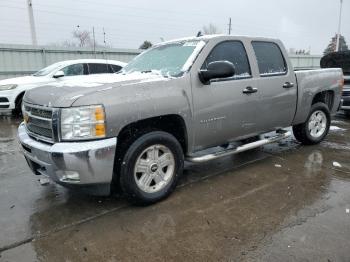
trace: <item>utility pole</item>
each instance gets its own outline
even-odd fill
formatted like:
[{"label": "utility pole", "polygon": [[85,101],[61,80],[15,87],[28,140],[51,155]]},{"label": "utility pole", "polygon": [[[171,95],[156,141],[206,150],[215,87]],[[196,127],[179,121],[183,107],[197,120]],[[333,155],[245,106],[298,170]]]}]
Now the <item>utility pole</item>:
[{"label": "utility pole", "polygon": [[337,36],[336,47],[336,51],[338,52],[340,48],[340,38],[341,24],[342,8],[343,0],[340,0],[340,11],[339,16],[338,31]]},{"label": "utility pole", "polygon": [[105,48],[103,52],[103,58],[107,60],[106,55],[106,35],[104,27],[102,28],[103,30],[103,40]]},{"label": "utility pole", "polygon": [[229,18],[229,22],[228,27],[229,25],[228,30],[228,34],[231,35],[232,25],[231,18]]},{"label": "utility pole", "polygon": [[94,58],[96,58],[96,46],[95,35],[95,31],[93,26],[93,48]]},{"label": "utility pole", "polygon": [[105,47],[106,47],[106,34],[103,26],[103,39]]},{"label": "utility pole", "polygon": [[28,12],[30,27],[31,35],[32,45],[36,46],[37,44],[37,40],[35,26],[34,17],[33,13],[32,0],[27,0],[27,4]]}]

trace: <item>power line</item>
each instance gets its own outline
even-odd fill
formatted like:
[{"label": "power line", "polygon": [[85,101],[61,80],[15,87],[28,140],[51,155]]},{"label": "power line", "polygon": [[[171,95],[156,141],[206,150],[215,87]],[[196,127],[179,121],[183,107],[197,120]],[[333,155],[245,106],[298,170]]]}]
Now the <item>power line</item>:
[{"label": "power line", "polygon": [[[127,9],[144,11],[149,12],[155,13],[154,12],[164,13],[168,15],[169,13],[178,14],[182,16],[184,15],[183,10],[177,12],[177,11],[166,9],[156,9],[152,7],[153,8],[147,8],[136,6],[128,6],[117,4],[113,2],[109,2],[108,5],[110,7],[117,7],[118,9],[122,8]],[[101,7],[101,3],[100,2],[92,1],[80,0],[76,0],[73,2],[77,2],[93,4],[98,6]],[[197,13],[191,12],[191,15],[194,16],[198,16],[203,17],[207,19],[211,14],[212,13],[206,13],[200,12],[202,13]],[[46,3],[44,5],[51,6],[53,6],[52,4],[48,5]],[[78,7],[81,8],[81,6]]]},{"label": "power line", "polygon": [[[65,12],[61,12],[46,10],[38,8],[35,8],[35,12],[45,13],[52,14],[74,18],[85,18],[90,20],[103,21],[107,21],[111,24],[115,23],[116,17],[122,16],[126,16],[126,18],[134,17],[135,18],[140,18],[140,22],[132,18],[132,22],[136,23],[145,24],[149,24],[154,25],[154,22],[148,21],[145,21],[145,17],[147,19],[156,20],[155,22],[158,22],[160,18],[153,15],[152,17],[147,16],[133,15],[122,13],[109,13],[112,15],[112,19],[105,16],[101,18],[92,17],[91,15],[71,14]],[[183,20],[183,18],[179,19],[170,19],[167,17],[161,24],[157,24],[158,27],[165,26],[163,27],[169,28],[170,24],[174,29],[182,29],[187,27],[189,23],[193,23],[193,20]],[[251,24],[254,29],[258,28],[266,30],[271,30],[271,32],[275,32],[276,26],[272,25]],[[238,22],[234,22],[239,25],[239,27],[249,28],[248,23],[244,22],[236,21]],[[5,7],[19,9],[24,9],[19,7],[4,5],[0,5],[0,7]],[[102,14],[106,13],[109,14],[108,12],[104,12],[93,10],[93,14]],[[184,24],[184,26],[179,27],[178,24]],[[75,10],[71,6],[70,10]],[[169,23],[170,20],[174,23]],[[121,20],[125,22],[125,19]]]},{"label": "power line", "polygon": [[[76,17],[84,18],[89,19],[107,20],[115,23],[116,18],[123,17],[132,19],[133,17],[142,20],[142,23],[145,23],[145,19],[153,20],[154,22],[151,22],[154,26],[154,23],[159,21],[159,13],[157,17],[153,16],[155,15],[151,16],[137,15],[131,14],[111,12],[91,10],[84,10],[89,13],[89,15],[75,14],[66,12],[54,11],[49,10],[40,8],[41,5],[35,5],[40,7],[39,8],[35,8],[35,12],[54,14],[63,16]],[[176,25],[182,24],[184,25],[188,25],[188,23],[193,23],[193,20],[184,20],[183,18],[175,19],[170,19],[167,15],[164,19],[164,23]],[[10,8],[15,9],[24,9],[21,7],[5,5],[0,5],[0,7]],[[101,14],[104,16],[101,18],[95,18],[90,15],[92,14]],[[81,13],[83,9],[79,8],[80,9],[76,9],[77,12]],[[66,10],[66,7],[58,7],[61,8]],[[74,10],[71,6],[70,10]]]}]

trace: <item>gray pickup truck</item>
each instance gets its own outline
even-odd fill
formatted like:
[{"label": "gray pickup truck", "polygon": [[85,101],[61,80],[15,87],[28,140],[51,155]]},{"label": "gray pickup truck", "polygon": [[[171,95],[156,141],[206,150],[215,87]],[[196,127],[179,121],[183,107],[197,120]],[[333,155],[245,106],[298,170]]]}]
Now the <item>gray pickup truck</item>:
[{"label": "gray pickup truck", "polygon": [[[150,204],[167,197],[174,189],[183,170],[185,160],[198,163],[241,152],[283,139],[292,134],[282,128],[293,126],[294,137],[303,144],[316,144],[323,140],[329,129],[331,117],[340,107],[343,78],[342,69],[329,69],[294,71],[283,45],[279,40],[264,38],[225,36],[218,35],[181,39],[159,44],[136,57],[118,74],[106,80],[86,83],[44,86],[26,92],[23,105],[24,122],[19,126],[18,133],[25,157],[35,175],[46,175],[59,184],[72,189],[80,188],[94,194],[109,194],[113,189],[121,190],[128,199],[139,204]],[[259,139],[259,135],[268,132],[277,132],[268,138]]]}]

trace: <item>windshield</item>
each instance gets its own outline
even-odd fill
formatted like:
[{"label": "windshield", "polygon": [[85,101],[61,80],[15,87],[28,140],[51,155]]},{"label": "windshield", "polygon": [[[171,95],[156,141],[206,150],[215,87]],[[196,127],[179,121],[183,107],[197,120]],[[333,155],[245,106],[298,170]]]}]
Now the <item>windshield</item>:
[{"label": "windshield", "polygon": [[158,72],[164,76],[168,76],[175,77],[180,76],[186,71],[190,68],[198,54],[201,51],[205,44],[205,42],[200,40],[193,40],[189,41],[184,41],[166,44],[153,48],[145,52],[138,56],[125,66],[121,73],[141,72],[145,73],[154,72]]},{"label": "windshield", "polygon": [[33,74],[33,76],[45,76],[49,74],[57,69],[61,66],[61,63],[56,63],[54,64],[53,64],[49,66],[44,68]]}]

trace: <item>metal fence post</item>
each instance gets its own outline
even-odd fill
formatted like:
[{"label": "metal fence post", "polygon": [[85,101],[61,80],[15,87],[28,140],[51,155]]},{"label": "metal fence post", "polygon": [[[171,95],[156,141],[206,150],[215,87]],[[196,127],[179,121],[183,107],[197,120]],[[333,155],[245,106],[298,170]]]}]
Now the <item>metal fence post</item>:
[{"label": "metal fence post", "polygon": [[46,51],[44,47],[42,50],[42,60],[43,66],[41,67],[46,67],[47,66],[46,55]]}]

